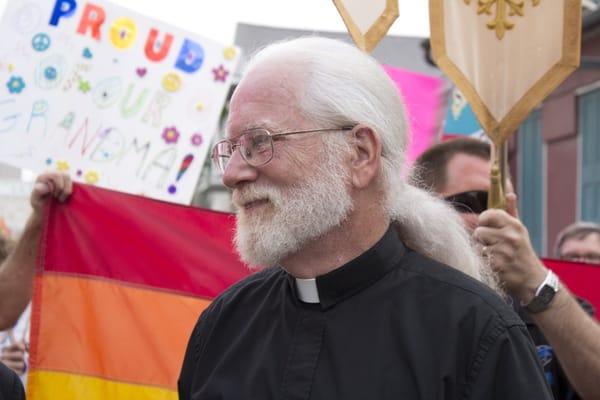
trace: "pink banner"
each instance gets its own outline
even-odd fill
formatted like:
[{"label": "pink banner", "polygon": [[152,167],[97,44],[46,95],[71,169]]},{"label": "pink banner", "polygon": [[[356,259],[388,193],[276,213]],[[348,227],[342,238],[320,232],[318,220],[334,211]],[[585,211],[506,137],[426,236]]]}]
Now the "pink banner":
[{"label": "pink banner", "polygon": [[407,152],[406,163],[409,167],[417,157],[432,144],[439,130],[443,108],[443,88],[444,82],[442,78],[417,73],[385,65],[384,69],[396,84],[400,91],[406,105],[411,135],[411,141]]}]

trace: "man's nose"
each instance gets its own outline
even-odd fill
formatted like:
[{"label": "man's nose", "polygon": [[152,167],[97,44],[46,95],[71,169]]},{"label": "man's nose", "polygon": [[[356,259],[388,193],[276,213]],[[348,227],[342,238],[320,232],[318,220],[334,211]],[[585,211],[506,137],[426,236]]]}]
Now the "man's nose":
[{"label": "man's nose", "polygon": [[257,179],[258,173],[257,169],[249,165],[243,158],[239,149],[233,152],[225,168],[223,178],[223,184],[230,188],[234,188],[240,184],[254,181]]}]

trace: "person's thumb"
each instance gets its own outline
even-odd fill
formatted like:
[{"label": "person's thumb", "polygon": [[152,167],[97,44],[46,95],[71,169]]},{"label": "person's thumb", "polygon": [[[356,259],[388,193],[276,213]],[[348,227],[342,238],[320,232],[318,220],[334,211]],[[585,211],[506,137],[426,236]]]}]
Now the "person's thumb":
[{"label": "person's thumb", "polygon": [[518,209],[517,198],[516,194],[512,193],[506,195],[506,210],[508,214],[518,219],[519,219],[519,214]]}]

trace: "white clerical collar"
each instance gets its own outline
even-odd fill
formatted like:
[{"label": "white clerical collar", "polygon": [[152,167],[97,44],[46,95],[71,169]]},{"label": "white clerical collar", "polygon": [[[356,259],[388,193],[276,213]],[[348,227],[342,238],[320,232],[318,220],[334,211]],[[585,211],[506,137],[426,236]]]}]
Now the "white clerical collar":
[{"label": "white clerical collar", "polygon": [[320,303],[320,301],[315,278],[305,279],[298,278],[294,278],[299,299],[306,303]]}]

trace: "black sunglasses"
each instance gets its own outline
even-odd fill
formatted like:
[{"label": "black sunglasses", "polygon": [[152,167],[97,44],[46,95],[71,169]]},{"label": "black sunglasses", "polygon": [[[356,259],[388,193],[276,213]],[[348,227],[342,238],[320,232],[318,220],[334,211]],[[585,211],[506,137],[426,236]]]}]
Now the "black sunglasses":
[{"label": "black sunglasses", "polygon": [[486,210],[487,210],[488,195],[488,191],[468,191],[449,196],[443,199],[447,202],[459,213],[472,213],[479,214]]}]

